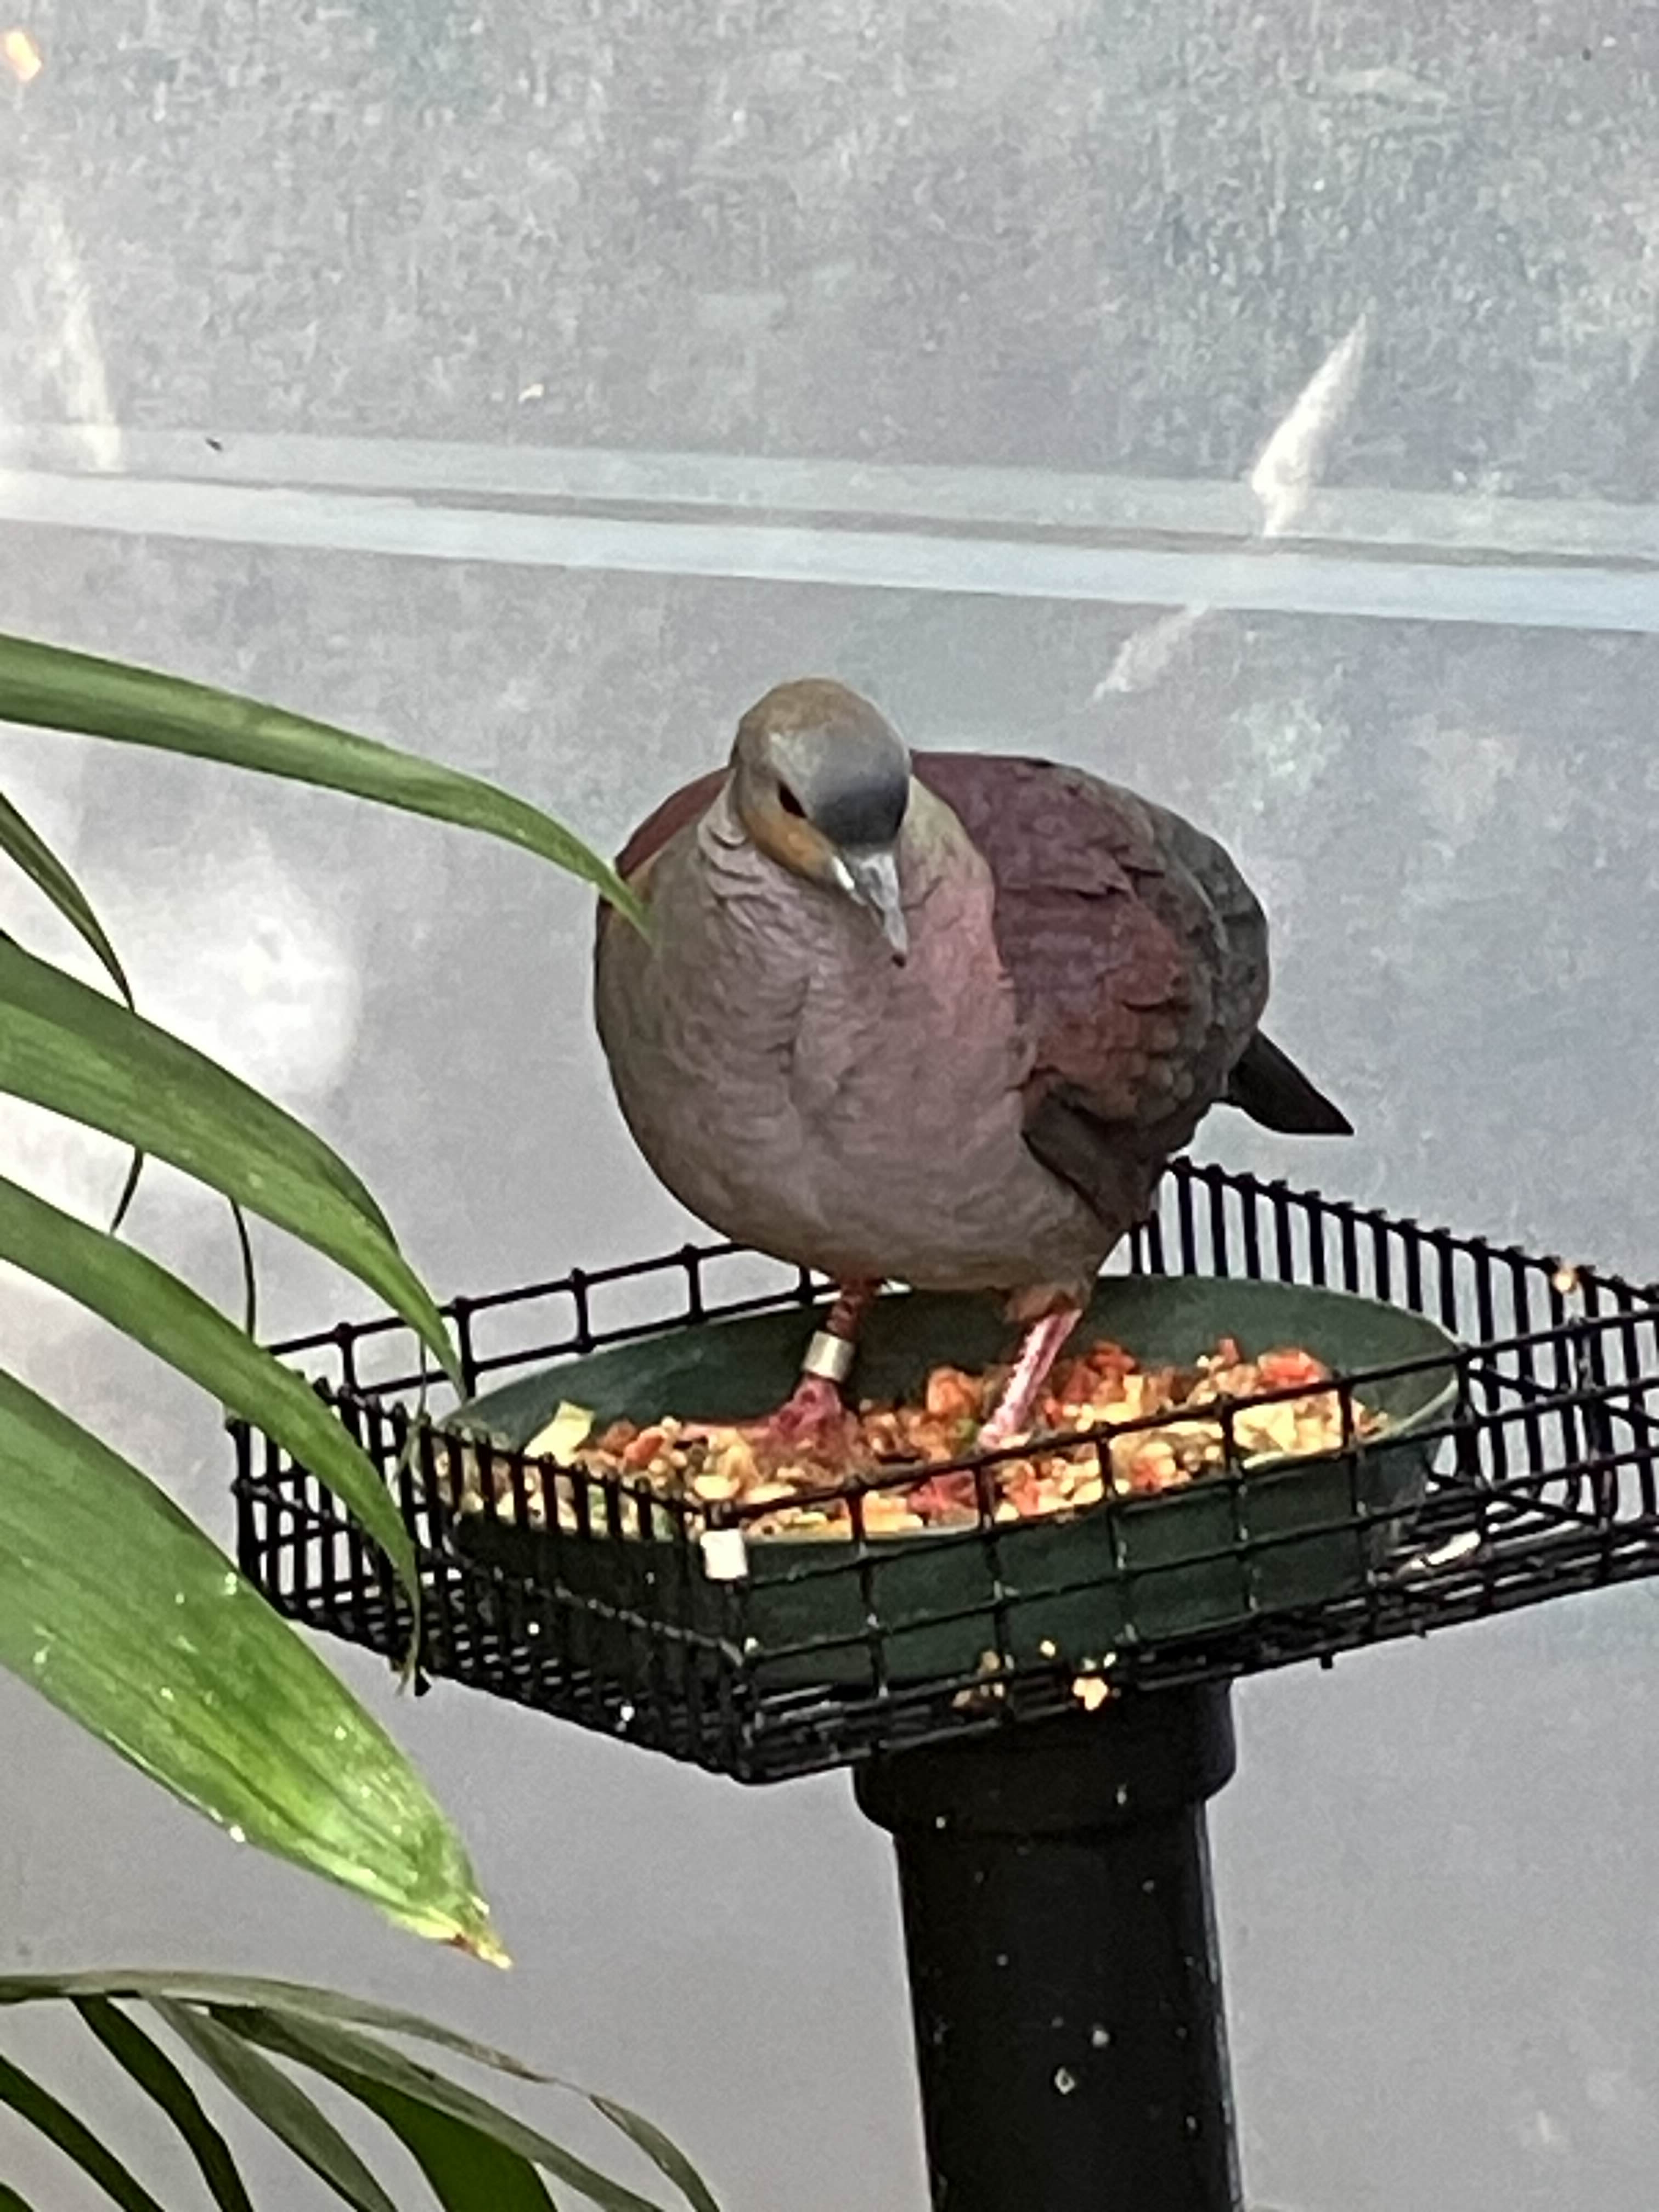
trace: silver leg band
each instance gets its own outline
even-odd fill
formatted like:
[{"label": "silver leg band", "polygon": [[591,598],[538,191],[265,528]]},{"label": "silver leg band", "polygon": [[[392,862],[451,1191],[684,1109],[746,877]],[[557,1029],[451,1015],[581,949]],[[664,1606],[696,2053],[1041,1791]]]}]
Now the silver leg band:
[{"label": "silver leg band", "polygon": [[825,1379],[838,1384],[846,1381],[854,1364],[856,1347],[849,1339],[820,1329],[810,1340],[802,1363],[801,1374]]}]

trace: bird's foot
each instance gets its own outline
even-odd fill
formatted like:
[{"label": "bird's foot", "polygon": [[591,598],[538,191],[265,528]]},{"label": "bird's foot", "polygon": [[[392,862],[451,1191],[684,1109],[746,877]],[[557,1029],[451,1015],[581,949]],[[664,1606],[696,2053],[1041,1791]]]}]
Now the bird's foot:
[{"label": "bird's foot", "polygon": [[771,1414],[761,1419],[738,1424],[689,1425],[685,1434],[708,1437],[720,1425],[729,1434],[733,1428],[752,1445],[775,1454],[813,1452],[826,1455],[847,1440],[850,1417],[840,1389],[850,1374],[856,1357],[856,1338],[862,1317],[881,1287],[878,1282],[857,1279],[843,1282],[823,1324],[809,1341],[799,1380],[790,1397]]},{"label": "bird's foot", "polygon": [[837,1385],[824,1376],[804,1374],[791,1396],[767,1417],[742,1422],[688,1424],[682,1433],[691,1438],[704,1438],[736,1433],[757,1449],[774,1455],[829,1450],[843,1438],[849,1416]]},{"label": "bird's foot", "polygon": [[799,1382],[790,1398],[767,1419],[750,1432],[753,1440],[776,1449],[826,1452],[845,1441],[850,1418],[841,1392],[855,1363],[859,1328],[864,1315],[880,1289],[878,1282],[860,1281],[844,1282],[823,1324],[809,1340]]},{"label": "bird's foot", "polygon": [[999,1401],[978,1433],[975,1449],[987,1452],[1004,1448],[1030,1434],[1036,1406],[1058,1354],[1076,1326],[1079,1315],[1078,1307],[1069,1305],[1036,1321],[1026,1332],[1012,1371]]},{"label": "bird's foot", "polygon": [[836,1442],[850,1418],[837,1383],[825,1376],[807,1373],[801,1377],[793,1395],[760,1427],[763,1434],[783,1445],[811,1448]]}]

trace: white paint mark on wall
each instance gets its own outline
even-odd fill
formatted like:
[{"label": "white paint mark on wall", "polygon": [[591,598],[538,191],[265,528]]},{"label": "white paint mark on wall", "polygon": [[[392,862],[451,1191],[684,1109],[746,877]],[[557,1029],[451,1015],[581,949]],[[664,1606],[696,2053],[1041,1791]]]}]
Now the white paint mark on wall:
[{"label": "white paint mark on wall", "polygon": [[[1358,390],[1368,337],[1368,320],[1363,313],[1327,357],[1266,444],[1248,482],[1261,509],[1261,535],[1269,538],[1288,533],[1304,513],[1322,472],[1333,441]],[[1206,605],[1194,602],[1159,617],[1127,639],[1091,698],[1091,705],[1109,695],[1146,690],[1165,676],[1210,611]]]},{"label": "white paint mark on wall", "polygon": [[1367,317],[1363,313],[1326,358],[1268,440],[1248,481],[1262,509],[1262,535],[1271,538],[1287,533],[1299,519],[1321,477],[1334,435],[1351,407],[1359,388],[1369,333]]},{"label": "white paint mark on wall", "polygon": [[[219,811],[192,823],[188,868],[121,852],[88,836],[88,777],[140,773],[122,750],[99,742],[32,730],[0,733],[0,786],[83,884],[125,963],[143,1012],[298,1112],[328,1092],[347,1066],[361,1018],[361,977],[349,925],[324,909],[296,871],[262,837]],[[27,249],[11,271],[9,311],[25,324],[33,351],[58,385],[87,465],[116,471],[125,465],[88,283],[74,237],[54,195],[31,186],[18,232]],[[83,1219],[106,1221],[125,1171],[127,1153],[117,1142],[19,1101],[0,1097],[0,1170]],[[0,927],[91,981],[101,979],[95,963],[29,884],[9,866],[0,866]],[[80,1310],[10,1268],[0,1267],[0,1328],[12,1357],[84,1322]],[[153,1175],[145,1200],[148,1218],[200,1215],[204,1234],[219,1202],[181,1176]]]},{"label": "white paint mark on wall", "polygon": [[43,185],[29,185],[23,197],[16,234],[29,242],[27,256],[13,273],[17,289],[16,306],[34,326],[35,358],[59,387],[64,417],[76,424],[89,459],[101,467],[118,468],[123,461],[122,435],[112,410],[103,352],[98,336],[88,284],[78,248],[57,196]]},{"label": "white paint mark on wall", "polygon": [[1192,635],[1210,611],[1206,605],[1198,604],[1170,611],[1131,635],[1120,647],[1105,678],[1095,687],[1090,703],[1097,703],[1108,694],[1127,694],[1149,689],[1169,672]]}]

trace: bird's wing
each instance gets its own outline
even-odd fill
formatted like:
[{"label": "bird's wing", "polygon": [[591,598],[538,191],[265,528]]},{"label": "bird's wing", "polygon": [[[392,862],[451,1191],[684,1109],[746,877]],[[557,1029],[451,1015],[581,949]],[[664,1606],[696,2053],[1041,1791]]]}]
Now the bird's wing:
[{"label": "bird's wing", "polygon": [[997,944],[1036,1053],[1027,1087],[1027,1139],[1040,1158],[1111,1213],[1127,1203],[1121,1170],[1130,1159],[1152,1165],[1188,1140],[1202,1114],[1225,1092],[1229,1073],[1253,1036],[1267,992],[1267,930],[1261,908],[1223,848],[1182,818],[1079,770],[1040,762],[975,755],[920,755],[915,773],[957,814],[992,871]]}]

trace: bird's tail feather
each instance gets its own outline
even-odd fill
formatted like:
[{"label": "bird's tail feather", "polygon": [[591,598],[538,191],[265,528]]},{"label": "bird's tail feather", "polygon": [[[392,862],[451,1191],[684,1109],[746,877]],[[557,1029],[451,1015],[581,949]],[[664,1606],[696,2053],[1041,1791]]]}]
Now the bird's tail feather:
[{"label": "bird's tail feather", "polygon": [[1294,1063],[1261,1032],[1257,1031],[1231,1073],[1224,1098],[1264,1127],[1283,1133],[1312,1135],[1352,1135],[1352,1125],[1338,1107],[1322,1094]]}]

